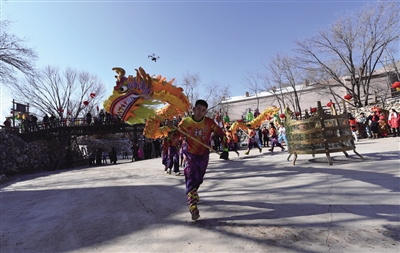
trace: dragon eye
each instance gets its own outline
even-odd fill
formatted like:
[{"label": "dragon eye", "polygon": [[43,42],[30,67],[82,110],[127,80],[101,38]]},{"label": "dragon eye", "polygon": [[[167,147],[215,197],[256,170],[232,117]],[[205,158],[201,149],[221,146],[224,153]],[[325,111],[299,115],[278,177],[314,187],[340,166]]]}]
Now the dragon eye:
[{"label": "dragon eye", "polygon": [[127,86],[122,86],[118,89],[120,90],[118,91],[122,93],[127,91],[128,90]]}]

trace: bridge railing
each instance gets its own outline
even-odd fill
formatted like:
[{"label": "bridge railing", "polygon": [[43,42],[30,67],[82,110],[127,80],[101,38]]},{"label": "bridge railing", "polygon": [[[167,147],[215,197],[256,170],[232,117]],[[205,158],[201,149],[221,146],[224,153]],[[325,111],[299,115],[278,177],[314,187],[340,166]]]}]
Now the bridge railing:
[{"label": "bridge railing", "polygon": [[[35,123],[31,121],[27,120],[22,121],[18,126],[12,128],[14,132],[16,131],[19,133],[37,131],[53,128],[60,127],[86,126],[88,125],[101,125],[118,124],[122,122],[115,118],[110,119],[106,120],[101,120],[97,118],[92,118],[91,123],[89,124],[86,120],[86,118],[70,118],[60,119],[46,122],[40,121]],[[0,126],[4,129],[7,128],[4,126]]]}]

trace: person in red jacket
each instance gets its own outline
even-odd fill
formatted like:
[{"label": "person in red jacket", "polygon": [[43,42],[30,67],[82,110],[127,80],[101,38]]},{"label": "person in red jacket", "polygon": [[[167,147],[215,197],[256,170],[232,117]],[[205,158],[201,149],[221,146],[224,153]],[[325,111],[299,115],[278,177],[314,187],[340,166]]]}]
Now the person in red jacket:
[{"label": "person in red jacket", "polygon": [[394,137],[399,136],[400,136],[399,129],[399,123],[400,119],[399,115],[395,109],[391,109],[391,111],[388,117],[388,123],[394,136]]},{"label": "person in red jacket", "polygon": [[353,114],[348,113],[348,117],[349,121],[350,129],[355,140],[358,141],[357,128],[357,123],[356,119],[351,115]]}]

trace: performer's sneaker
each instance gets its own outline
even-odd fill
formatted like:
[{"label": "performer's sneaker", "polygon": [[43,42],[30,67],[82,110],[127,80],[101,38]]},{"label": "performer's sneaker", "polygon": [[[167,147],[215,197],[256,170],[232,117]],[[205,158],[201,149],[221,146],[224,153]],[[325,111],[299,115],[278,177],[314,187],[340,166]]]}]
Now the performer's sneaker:
[{"label": "performer's sneaker", "polygon": [[167,174],[171,174],[171,169],[168,169],[167,172]]},{"label": "performer's sneaker", "polygon": [[285,151],[285,149],[283,146],[281,150],[283,151],[281,152]]},{"label": "performer's sneaker", "polygon": [[198,211],[197,206],[191,206],[190,208],[191,218],[192,220],[196,220],[200,217],[199,210]]},{"label": "performer's sneaker", "polygon": [[249,152],[244,152],[245,155],[249,155]]},{"label": "performer's sneaker", "polygon": [[262,149],[260,148],[259,147],[259,152],[262,153]]}]

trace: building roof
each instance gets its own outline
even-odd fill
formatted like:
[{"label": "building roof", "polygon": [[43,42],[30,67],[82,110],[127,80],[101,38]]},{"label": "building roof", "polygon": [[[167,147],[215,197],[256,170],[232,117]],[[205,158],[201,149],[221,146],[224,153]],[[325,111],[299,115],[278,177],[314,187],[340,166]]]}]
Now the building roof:
[{"label": "building roof", "polygon": [[[277,87],[274,92],[273,90],[262,91],[256,94],[250,94],[247,92],[243,95],[230,97],[228,98],[223,99],[221,103],[223,104],[225,103],[229,103],[241,101],[252,100],[256,97],[261,98],[272,96],[283,93],[283,94],[293,92],[294,88],[291,86],[286,86],[279,89]],[[400,60],[393,64],[389,64],[381,68],[374,71],[372,75],[377,76],[382,74],[400,69]],[[311,83],[309,84],[301,84],[294,86],[297,91],[311,90],[316,88],[315,86],[319,83]],[[348,76],[344,76],[340,78],[347,81],[351,78]]]}]

